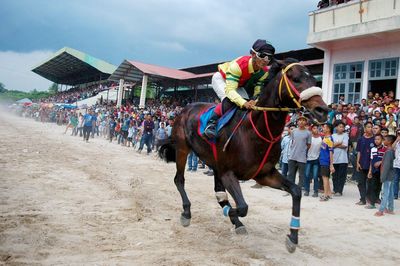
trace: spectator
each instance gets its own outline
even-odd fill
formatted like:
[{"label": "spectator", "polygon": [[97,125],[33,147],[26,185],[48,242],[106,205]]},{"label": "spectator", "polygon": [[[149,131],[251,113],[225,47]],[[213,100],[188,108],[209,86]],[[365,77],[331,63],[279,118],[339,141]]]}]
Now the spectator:
[{"label": "spectator", "polygon": [[349,137],[344,131],[345,127],[344,123],[340,122],[336,126],[336,133],[332,135],[333,141],[334,142],[333,147],[333,165],[335,170],[332,178],[334,195],[337,196],[343,196],[343,190],[347,175],[348,159],[347,152]]},{"label": "spectator", "polygon": [[288,179],[295,183],[296,172],[299,170],[299,180],[298,185],[302,188],[304,183],[305,165],[307,160],[306,155],[307,155],[307,151],[311,143],[311,134],[305,127],[307,120],[304,116],[300,116],[297,118],[298,128],[294,129],[292,133],[292,141],[290,147],[290,152],[288,158]]},{"label": "spectator", "polygon": [[140,143],[139,150],[138,148],[138,153],[141,153],[145,143],[147,147],[147,155],[149,155],[152,149],[151,144],[152,137],[153,135],[154,123],[150,114],[148,114],[147,116],[146,114],[146,119],[143,124],[143,134]]},{"label": "spectator", "polygon": [[376,135],[381,134],[381,125],[377,124],[374,124],[372,130],[373,135]]},{"label": "spectator", "polygon": [[369,106],[368,108],[367,101],[366,99],[362,99],[361,104],[360,112],[361,111],[368,112]]},{"label": "spectator", "polygon": [[73,128],[71,135],[72,136],[76,136],[78,132],[78,119],[76,114],[74,113],[72,113],[70,120],[70,122]]},{"label": "spectator", "polygon": [[156,138],[155,136],[156,146],[156,151],[158,151],[159,147],[163,144],[168,137],[167,135],[167,131],[165,127],[165,122],[161,122],[160,125],[160,126],[156,132]]},{"label": "spectator", "polygon": [[126,145],[127,144],[128,132],[130,125],[130,121],[129,114],[125,114],[123,122],[121,128],[122,144],[122,145]]},{"label": "spectator", "polygon": [[382,170],[380,180],[382,183],[382,201],[380,205],[379,209],[375,214],[375,216],[381,216],[385,213],[394,214],[393,180],[394,172],[393,164],[395,157],[395,153],[392,146],[395,141],[396,137],[393,135],[389,135],[385,137],[384,144],[387,148],[382,160],[382,164],[381,168]]},{"label": "spectator", "polygon": [[382,135],[378,134],[380,135],[375,135],[374,139],[375,145],[371,150],[371,159],[370,166],[368,174],[367,189],[367,198],[370,204],[365,207],[368,209],[374,209],[376,203],[381,203],[377,200],[379,199],[380,186],[381,188],[380,179],[380,167],[382,162],[383,154],[385,153],[386,149],[383,144],[383,140]]},{"label": "spectator", "polygon": [[323,129],[324,137],[321,146],[319,160],[320,164],[321,174],[323,182],[324,194],[320,197],[320,201],[327,201],[332,198],[332,192],[330,186],[329,179],[332,172],[333,174],[335,170],[333,164],[333,139],[331,135],[333,130],[332,125],[328,124],[324,124]]},{"label": "spectator", "polygon": [[349,132],[349,139],[352,149],[356,149],[358,139],[362,136],[363,132],[363,128],[358,117],[355,117],[354,120],[353,125],[350,127]]},{"label": "spectator", "polygon": [[394,149],[395,153],[395,159],[393,163],[394,171],[395,175],[394,176],[393,186],[394,194],[394,199],[398,199],[399,195],[399,190],[400,170],[400,129],[397,129],[396,134],[396,139],[393,145],[392,145]]},{"label": "spectator", "polygon": [[94,135],[97,131],[97,137],[99,134],[98,130],[98,126],[97,122],[98,122],[97,114],[96,112],[92,112],[92,126],[91,137],[94,138]]},{"label": "spectator", "polygon": [[360,205],[366,205],[367,175],[368,175],[371,159],[370,160],[371,149],[374,145],[374,140],[372,132],[372,122],[367,122],[364,126],[364,135],[358,140],[357,145],[357,166],[356,168],[359,173],[358,178],[358,187],[360,195],[360,200],[355,204]]},{"label": "spectator", "polygon": [[284,177],[287,178],[288,168],[288,158],[290,150],[291,138],[292,132],[295,128],[296,127],[292,124],[290,124],[288,128],[287,135],[282,138],[281,145],[281,149],[282,163],[281,172]]},{"label": "spectator", "polygon": [[109,125],[109,140],[111,143],[113,139],[115,134],[115,130],[117,126],[117,123],[115,119],[114,115],[112,115],[110,116]]},{"label": "spectator", "polygon": [[84,121],[83,116],[80,112],[79,114],[78,121],[78,126],[79,136],[82,137],[83,135],[83,127]]},{"label": "spectator", "polygon": [[187,171],[197,172],[195,171],[197,171],[198,163],[198,158],[196,154],[192,151],[191,151],[188,156],[188,167]]},{"label": "spectator", "polygon": [[87,142],[88,142],[91,131],[92,133],[93,121],[92,116],[92,112],[93,111],[89,110],[90,111],[83,116],[84,121],[83,125],[83,140]]},{"label": "spectator", "polygon": [[355,113],[356,108],[357,107],[353,106],[352,107],[351,106],[347,115],[347,118],[351,120],[351,122],[354,122],[354,118],[357,117],[356,111]]},{"label": "spectator", "polygon": [[396,122],[394,119],[396,117],[392,114],[388,114],[388,118],[386,123],[385,126],[388,130],[388,133],[392,135],[394,135],[397,127],[396,126],[397,123]]},{"label": "spectator", "polygon": [[126,142],[125,146],[130,147],[131,144],[133,139],[135,128],[134,130],[133,124],[130,123],[129,125],[127,139],[127,144]]},{"label": "spectator", "polygon": [[322,0],[318,2],[317,7],[319,9],[325,8],[329,6],[329,0]]},{"label": "spectator", "polygon": [[171,118],[168,120],[168,124],[166,128],[167,132],[168,139],[170,137],[171,137],[173,125],[174,121],[173,118]]},{"label": "spectator", "polygon": [[319,166],[319,156],[322,142],[322,138],[319,134],[318,125],[311,125],[311,131],[312,135],[310,148],[307,153],[307,160],[305,174],[305,182],[304,187],[305,189],[304,196],[309,196],[310,188],[310,182],[312,177],[313,183],[313,189],[314,193],[313,193],[312,197],[318,197],[318,192],[319,184],[318,180]]},{"label": "spectator", "polygon": [[343,107],[340,103],[337,107],[337,109],[334,115],[334,117],[332,121],[332,125],[336,124],[336,121],[341,121],[343,117]]}]

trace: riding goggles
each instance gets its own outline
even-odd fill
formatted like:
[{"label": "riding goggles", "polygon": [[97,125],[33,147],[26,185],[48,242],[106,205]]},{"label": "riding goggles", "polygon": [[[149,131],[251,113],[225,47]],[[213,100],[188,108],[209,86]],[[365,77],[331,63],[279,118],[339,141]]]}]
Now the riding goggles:
[{"label": "riding goggles", "polygon": [[252,50],[256,55],[259,58],[265,61],[270,61],[272,57],[272,54],[270,54],[263,52],[258,52],[253,49]]}]

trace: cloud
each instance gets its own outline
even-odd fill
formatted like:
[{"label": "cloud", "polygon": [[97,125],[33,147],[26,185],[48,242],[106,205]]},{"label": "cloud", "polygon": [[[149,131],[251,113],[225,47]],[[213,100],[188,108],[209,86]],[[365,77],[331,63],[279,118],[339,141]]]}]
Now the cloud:
[{"label": "cloud", "polygon": [[[0,43],[0,51],[14,51],[25,56],[39,51],[58,50],[66,45],[116,65],[127,59],[171,67],[187,67],[231,60],[240,55],[247,54],[255,39],[264,38],[270,41],[278,52],[307,48],[306,40],[308,29],[308,11],[315,9],[317,1],[301,1],[295,0],[275,1],[255,0],[251,1],[235,0],[120,0],[116,1],[102,0],[76,0],[62,1],[40,0],[2,0],[0,36],[4,41]],[[23,84],[14,83],[19,79],[21,83],[23,79],[21,75],[6,82],[10,72],[4,64],[10,62],[2,60],[0,66],[0,82],[6,83],[7,87],[24,88],[30,84],[29,89],[44,87],[32,80]],[[36,64],[43,59],[32,60],[32,65]],[[19,65],[14,73],[23,67]],[[26,75],[35,75],[27,71]]]},{"label": "cloud", "polygon": [[51,56],[55,52],[51,51],[38,51],[34,51],[27,53],[20,53],[12,51],[0,51],[0,82],[3,83],[8,90],[12,90],[29,91],[34,89],[41,90],[47,90],[52,83],[31,71],[31,69],[45,60]]},{"label": "cloud", "polygon": [[182,43],[171,41],[173,42],[164,41],[166,42],[153,42],[152,44],[154,48],[158,50],[157,52],[159,52],[159,50],[161,50],[165,52],[187,52],[187,50],[184,45],[180,44]]}]

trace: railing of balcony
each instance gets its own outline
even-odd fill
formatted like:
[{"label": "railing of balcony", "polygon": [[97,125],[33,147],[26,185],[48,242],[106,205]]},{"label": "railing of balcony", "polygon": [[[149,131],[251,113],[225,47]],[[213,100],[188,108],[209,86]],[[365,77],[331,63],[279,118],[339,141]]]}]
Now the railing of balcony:
[{"label": "railing of balcony", "polygon": [[400,9],[398,3],[400,0],[353,0],[346,3],[331,6],[310,12],[309,14],[310,20],[310,32],[319,32],[323,31],[356,24],[363,23],[375,20],[387,18],[400,15]]}]

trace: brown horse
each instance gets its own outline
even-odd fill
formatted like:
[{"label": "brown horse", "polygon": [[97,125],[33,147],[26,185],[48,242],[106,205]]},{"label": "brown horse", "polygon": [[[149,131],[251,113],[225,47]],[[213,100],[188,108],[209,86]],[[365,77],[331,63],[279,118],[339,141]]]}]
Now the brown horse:
[{"label": "brown horse", "polygon": [[[191,215],[190,208],[191,204],[184,188],[185,179],[184,174],[187,157],[190,151],[194,151],[199,157],[203,161],[214,170],[215,191],[217,199],[223,210],[224,215],[228,216],[235,227],[237,233],[246,233],[246,229],[238,218],[247,216],[248,206],[243,197],[240,185],[238,180],[245,180],[254,179],[258,184],[286,191],[292,195],[292,218],[290,226],[290,234],[286,239],[286,246],[289,252],[294,252],[298,243],[298,231],[300,227],[300,213],[301,189],[294,183],[286,179],[274,168],[280,157],[280,139],[289,109],[302,107],[307,110],[307,115],[315,121],[322,122],[326,121],[328,109],[321,97],[322,93],[320,88],[315,87],[315,80],[306,67],[287,59],[279,62],[270,71],[270,81],[263,89],[257,103],[256,111],[238,110],[230,122],[219,133],[214,152],[206,140],[198,134],[198,115],[213,104],[205,103],[196,103],[187,106],[175,120],[172,134],[171,143],[163,145],[159,152],[160,157],[168,161],[176,161],[177,171],[174,180],[183,202],[183,211],[181,215],[181,224],[187,227],[190,223]],[[236,204],[236,208],[231,208],[225,189],[229,192]],[[273,72],[277,73],[273,78]]]}]

